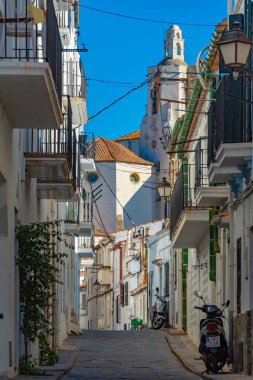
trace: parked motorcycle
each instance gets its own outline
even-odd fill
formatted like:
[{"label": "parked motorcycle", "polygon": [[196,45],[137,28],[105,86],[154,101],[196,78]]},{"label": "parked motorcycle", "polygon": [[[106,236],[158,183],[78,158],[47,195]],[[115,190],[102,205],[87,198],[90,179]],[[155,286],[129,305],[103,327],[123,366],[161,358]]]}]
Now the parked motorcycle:
[{"label": "parked motorcycle", "polygon": [[223,314],[224,310],[229,306],[230,302],[228,299],[223,310],[220,310],[216,305],[210,305],[206,304],[204,300],[201,292],[195,290],[194,295],[202,300],[205,304],[201,307],[195,306],[195,308],[203,311],[208,316],[200,321],[200,338],[199,351],[201,355],[201,359],[204,361],[206,368],[205,372],[210,373],[208,372],[216,373],[221,370],[226,363],[228,356],[228,347],[223,326],[223,319],[227,319]]},{"label": "parked motorcycle", "polygon": [[159,288],[156,288],[156,295],[155,293],[156,298],[156,302],[155,304],[152,308],[153,313],[151,321],[151,325],[153,329],[159,329],[166,323],[168,323],[168,318],[167,305],[169,300],[167,295],[163,297],[159,295]]}]

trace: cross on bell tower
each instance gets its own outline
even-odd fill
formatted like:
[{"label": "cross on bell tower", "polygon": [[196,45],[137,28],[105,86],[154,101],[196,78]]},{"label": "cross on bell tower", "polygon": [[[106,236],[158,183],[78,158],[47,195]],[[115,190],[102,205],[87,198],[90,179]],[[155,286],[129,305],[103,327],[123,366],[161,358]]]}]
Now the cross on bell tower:
[{"label": "cross on bell tower", "polygon": [[179,59],[183,61],[184,61],[184,41],[182,38],[182,30],[176,25],[172,25],[169,30],[166,31],[166,38],[164,42],[164,47],[165,57],[168,57],[172,59]]}]

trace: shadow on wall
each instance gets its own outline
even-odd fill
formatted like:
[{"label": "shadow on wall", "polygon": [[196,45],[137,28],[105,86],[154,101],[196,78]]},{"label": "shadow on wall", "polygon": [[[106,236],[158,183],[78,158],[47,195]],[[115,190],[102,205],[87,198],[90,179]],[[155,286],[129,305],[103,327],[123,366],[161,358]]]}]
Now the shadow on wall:
[{"label": "shadow on wall", "polygon": [[[155,186],[150,182],[152,177],[151,177],[146,181],[142,184],[149,187],[142,186],[125,205],[125,209],[136,225],[152,221],[156,218],[155,211],[155,204],[157,197],[157,191],[150,188]],[[132,223],[124,212],[124,227],[127,228],[132,227]]]},{"label": "shadow on wall", "polygon": [[0,171],[0,235],[8,236],[8,222],[7,203],[7,183],[4,177]]}]

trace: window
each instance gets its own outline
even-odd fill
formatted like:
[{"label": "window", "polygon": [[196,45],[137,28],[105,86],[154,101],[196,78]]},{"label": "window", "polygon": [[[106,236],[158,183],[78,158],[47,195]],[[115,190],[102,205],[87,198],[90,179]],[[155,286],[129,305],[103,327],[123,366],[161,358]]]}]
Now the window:
[{"label": "window", "polygon": [[125,298],[125,289],[124,291],[125,287],[124,284],[121,284],[121,306],[124,307],[125,303],[124,304]]},{"label": "window", "polygon": [[81,306],[83,310],[86,309],[86,294],[82,294],[82,305]]},{"label": "window", "polygon": [[168,295],[170,292],[169,275],[169,263],[166,263],[165,266],[165,295]]},{"label": "window", "polygon": [[127,281],[124,285],[124,304],[127,305],[128,305],[128,283]]},{"label": "window", "polygon": [[88,182],[93,183],[95,183],[97,181],[98,177],[98,173],[96,172],[87,172],[87,178]]},{"label": "window", "polygon": [[179,43],[176,45],[176,49],[177,55],[181,55],[181,47]]},{"label": "window", "polygon": [[176,35],[177,39],[180,39],[180,33],[178,31]]},{"label": "window", "polygon": [[121,320],[120,315],[120,296],[117,296],[116,299],[116,323],[120,323]]},{"label": "window", "polygon": [[130,176],[130,181],[135,184],[136,182],[137,184],[140,180],[140,176],[136,173],[131,173]]}]

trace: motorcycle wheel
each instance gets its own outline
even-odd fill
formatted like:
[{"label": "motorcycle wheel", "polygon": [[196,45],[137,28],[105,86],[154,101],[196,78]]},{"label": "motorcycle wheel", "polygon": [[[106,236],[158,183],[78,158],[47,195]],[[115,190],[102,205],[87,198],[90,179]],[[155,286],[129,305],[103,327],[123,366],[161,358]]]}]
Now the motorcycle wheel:
[{"label": "motorcycle wheel", "polygon": [[224,366],[226,363],[226,361],[223,361],[219,362],[215,359],[217,358],[213,358],[213,359],[207,362],[205,362],[205,365],[208,373],[211,372],[215,374],[219,372]]},{"label": "motorcycle wheel", "polygon": [[161,318],[157,317],[158,318],[154,318],[154,320],[152,322],[152,328],[156,330],[157,330],[161,328],[164,322],[165,321]]}]

